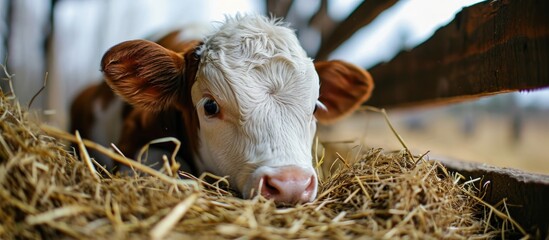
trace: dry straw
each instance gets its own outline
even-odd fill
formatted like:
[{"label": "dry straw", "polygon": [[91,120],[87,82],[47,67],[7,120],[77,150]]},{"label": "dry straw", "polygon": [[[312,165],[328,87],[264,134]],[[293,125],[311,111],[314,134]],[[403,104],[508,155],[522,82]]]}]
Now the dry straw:
[{"label": "dry straw", "polygon": [[[28,112],[22,110],[16,100],[0,93],[0,239],[56,239],[66,238],[89,239],[138,239],[209,238],[312,239],[399,238],[440,239],[481,239],[505,236],[510,232],[524,232],[509,216],[482,201],[477,186],[482,184],[477,179],[465,182],[459,174],[449,174],[439,162],[424,160],[424,156],[412,156],[406,147],[403,151],[387,153],[379,149],[365,150],[356,162],[345,161],[335,173],[327,175],[321,182],[318,200],[293,207],[277,208],[274,203],[259,196],[249,200],[240,199],[217,185],[226,185],[226,180],[222,177],[212,184],[191,176],[185,180],[173,178],[175,162],[166,157],[164,170],[156,171],[133,161],[135,171],[147,173],[147,176],[112,176],[85,154],[88,147],[98,150],[120,162],[130,164],[129,160],[113,151],[86,140],[81,140],[79,136],[62,132],[28,120]],[[83,152],[81,161],[60,140],[75,142]],[[494,219],[503,224],[492,226]]]}]

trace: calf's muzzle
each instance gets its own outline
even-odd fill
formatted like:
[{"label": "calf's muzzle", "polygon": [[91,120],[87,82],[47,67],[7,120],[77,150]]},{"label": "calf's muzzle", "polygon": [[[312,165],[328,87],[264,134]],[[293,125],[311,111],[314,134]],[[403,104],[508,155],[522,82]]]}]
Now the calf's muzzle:
[{"label": "calf's muzzle", "polygon": [[263,196],[269,199],[273,199],[278,204],[292,204],[310,202],[316,197],[317,185],[317,178],[313,171],[302,168],[302,167],[290,165],[291,166],[273,167],[268,167],[268,170],[263,171],[259,175],[257,186]]}]

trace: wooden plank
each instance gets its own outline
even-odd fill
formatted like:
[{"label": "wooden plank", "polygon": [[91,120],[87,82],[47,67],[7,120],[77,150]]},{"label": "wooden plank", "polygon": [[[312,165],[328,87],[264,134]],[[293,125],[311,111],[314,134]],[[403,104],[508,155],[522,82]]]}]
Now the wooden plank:
[{"label": "wooden plank", "polygon": [[325,40],[323,37],[321,45],[316,55],[315,59],[320,60],[325,60],[329,55],[333,51],[352,36],[357,31],[371,22],[382,12],[398,1],[395,0],[372,0],[368,1],[365,1],[358,6],[347,18],[338,24]]},{"label": "wooden plank", "polygon": [[[440,161],[451,171],[458,172],[463,175],[467,180],[481,178],[483,183],[487,182],[485,194],[483,200],[492,205],[497,204],[505,198],[508,205],[508,209],[511,217],[516,221],[530,234],[533,239],[547,239],[549,227],[549,219],[548,215],[549,211],[549,176],[545,175],[528,173],[513,169],[496,167],[478,163],[463,162],[451,159],[441,159]],[[508,237],[510,239],[520,237],[518,236]]]},{"label": "wooden plank", "polygon": [[486,95],[512,91],[534,89],[549,86],[549,1],[541,0],[502,0],[482,2],[464,9],[456,15],[454,20],[439,30],[427,41],[408,52],[402,52],[389,62],[375,66],[371,70],[376,86],[372,97],[366,104],[381,107],[393,107],[452,102]]}]

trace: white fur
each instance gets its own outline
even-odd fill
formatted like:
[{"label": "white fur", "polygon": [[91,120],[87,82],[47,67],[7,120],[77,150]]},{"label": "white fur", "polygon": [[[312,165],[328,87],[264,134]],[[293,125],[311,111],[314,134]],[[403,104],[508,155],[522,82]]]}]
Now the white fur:
[{"label": "white fur", "polygon": [[[256,176],[258,167],[267,172],[279,166],[295,165],[315,174],[312,165],[311,149],[316,127],[316,123],[313,113],[319,94],[319,80],[312,61],[300,45],[293,31],[278,21],[255,15],[241,16],[227,18],[213,34],[207,37],[200,51],[201,61],[197,75],[197,81],[192,88],[192,98],[198,113],[200,125],[198,166],[204,171],[230,176],[231,184],[247,196],[258,180]],[[207,117],[202,108],[206,98],[214,98],[222,110],[218,117]]]}]

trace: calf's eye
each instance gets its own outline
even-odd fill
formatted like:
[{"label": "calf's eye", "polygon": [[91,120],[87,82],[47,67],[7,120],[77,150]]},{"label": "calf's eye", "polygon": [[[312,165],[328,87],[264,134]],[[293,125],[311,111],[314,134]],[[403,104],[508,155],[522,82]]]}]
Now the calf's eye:
[{"label": "calf's eye", "polygon": [[216,115],[220,110],[218,105],[216,101],[212,99],[207,99],[204,104],[204,111],[206,115],[211,117],[212,116]]}]

